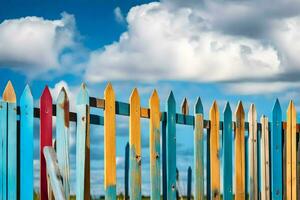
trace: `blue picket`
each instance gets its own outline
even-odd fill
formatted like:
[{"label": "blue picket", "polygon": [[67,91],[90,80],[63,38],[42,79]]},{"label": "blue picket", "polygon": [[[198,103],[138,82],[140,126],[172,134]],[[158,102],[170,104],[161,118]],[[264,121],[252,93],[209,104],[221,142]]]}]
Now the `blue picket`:
[{"label": "blue picket", "polygon": [[77,97],[76,108],[77,114],[76,145],[76,199],[79,200],[90,199],[90,161],[89,157],[90,151],[89,153],[90,146],[89,148],[90,143],[89,139],[89,116],[90,112],[89,107],[89,98],[88,93],[86,89],[86,85],[82,84],[80,91]]},{"label": "blue picket", "polygon": [[232,160],[233,162],[232,152],[233,142],[232,138],[233,134],[232,129],[232,112],[230,106],[230,105],[227,101],[224,112],[223,135],[223,138],[222,136],[223,142],[223,171],[223,199],[226,200],[232,200],[233,186],[233,165]]},{"label": "blue picket", "polygon": [[57,154],[58,164],[63,181],[64,194],[65,199],[69,199],[70,188],[69,181],[69,173],[70,175],[69,168],[69,102],[67,94],[64,88],[62,88],[58,96],[57,101],[57,105],[56,126],[56,144]]},{"label": "blue picket", "polygon": [[282,156],[281,158],[282,152],[282,113],[280,104],[278,99],[277,98],[273,108],[272,115],[272,122],[270,138],[271,142],[271,148],[270,146],[271,154],[271,198],[274,200],[278,200],[282,199]]},{"label": "blue picket", "polygon": [[0,187],[1,185],[0,192],[0,199],[7,199],[7,178],[6,180],[7,174],[7,130],[7,103],[3,101],[0,101],[0,123],[1,137],[0,156],[1,154],[0,165]]},{"label": "blue picket", "polygon": [[34,179],[34,167],[33,163],[34,149],[34,134],[33,129],[34,123],[34,119],[33,110],[34,112],[33,98],[29,86],[27,85],[24,90],[22,95],[20,99],[20,199],[23,200],[33,199],[33,195],[34,187],[33,189]]},{"label": "blue picket", "polygon": [[167,151],[166,149],[167,156],[166,154],[167,160],[167,199],[170,200],[175,200],[176,198],[176,104],[174,96],[172,90],[167,101],[167,124],[166,141],[166,145]]}]

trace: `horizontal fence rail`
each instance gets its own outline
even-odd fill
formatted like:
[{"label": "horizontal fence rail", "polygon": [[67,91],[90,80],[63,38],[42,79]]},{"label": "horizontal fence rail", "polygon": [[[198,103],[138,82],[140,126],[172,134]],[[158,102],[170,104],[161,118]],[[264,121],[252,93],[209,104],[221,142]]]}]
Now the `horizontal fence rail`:
[{"label": "horizontal fence rail", "polygon": [[[81,88],[76,100],[76,112],[70,112],[70,101],[66,91],[63,87],[54,103],[49,89],[47,85],[40,98],[40,108],[32,106],[34,101],[29,86],[26,86],[20,99],[20,105],[17,107],[17,100],[12,83],[8,82],[0,102],[0,127],[1,131],[0,150],[0,199],[33,199],[34,183],[33,149],[34,131],[34,118],[38,118],[40,126],[40,200],[46,200],[53,197],[57,199],[71,199],[69,146],[70,130],[70,122],[76,122],[76,184],[75,189],[76,199],[90,199],[90,124],[104,126],[104,188],[105,199],[117,199],[116,136],[116,115],[129,116],[129,142],[125,149],[125,199],[142,199],[142,185],[141,118],[149,119],[150,196],[153,200],[161,198],[171,200],[179,197],[177,164],[176,160],[176,123],[193,127],[194,153],[193,158],[194,168],[189,167],[187,174],[187,199],[193,199],[247,199],[300,199],[300,142],[299,138],[300,126],[296,120],[296,109],[292,100],[288,106],[286,121],[283,121],[281,108],[278,98],[275,102],[270,120],[264,114],[259,121],[254,103],[250,105],[249,113],[245,113],[242,102],[238,103],[236,110],[233,113],[228,102],[225,106],[224,112],[220,112],[217,101],[214,101],[210,109],[208,119],[204,119],[203,107],[200,97],[196,101],[193,114],[189,114],[189,106],[186,97],[181,103],[181,113],[176,112],[176,100],[172,91],[168,97],[165,111],[160,110],[160,101],[158,93],[154,90],[149,100],[149,108],[141,107],[138,90],[134,89],[127,103],[116,100],[113,86],[109,83],[105,89],[103,99],[89,96],[86,85],[82,84]],[[52,135],[52,118],[56,116],[56,139]],[[90,113],[91,108],[104,110],[103,116]]]}]

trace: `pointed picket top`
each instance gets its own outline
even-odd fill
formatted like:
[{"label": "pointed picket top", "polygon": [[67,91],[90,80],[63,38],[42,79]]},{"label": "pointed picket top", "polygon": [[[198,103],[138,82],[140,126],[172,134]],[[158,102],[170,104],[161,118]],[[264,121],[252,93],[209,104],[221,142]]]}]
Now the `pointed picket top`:
[{"label": "pointed picket top", "polygon": [[275,105],[274,103],[273,110],[272,109],[273,113],[276,112],[282,113],[280,112],[282,112],[280,103],[278,98],[276,98]]},{"label": "pointed picket top", "polygon": [[257,113],[256,109],[255,104],[251,104],[249,109],[248,116],[248,120],[250,124],[250,121],[253,121],[253,123],[256,123],[257,119]]},{"label": "pointed picket top", "polygon": [[33,98],[29,85],[27,84],[24,89],[22,94],[20,98],[20,104],[22,105],[24,103],[33,102]]},{"label": "pointed picket top", "polygon": [[217,102],[215,99],[210,109],[210,115],[215,114],[213,113],[218,114],[219,112]]},{"label": "pointed picket top", "polygon": [[154,89],[152,93],[149,101],[150,105],[158,104],[159,102],[159,97],[156,89]]},{"label": "pointed picket top", "polygon": [[63,89],[61,89],[57,98],[57,103],[64,103],[69,101],[67,93],[64,87],[61,88]]},{"label": "pointed picket top", "polygon": [[243,106],[242,101],[239,101],[236,109],[235,114],[237,116],[244,116],[245,114]]},{"label": "pointed picket top", "polygon": [[106,87],[104,91],[104,95],[105,97],[108,96],[112,96],[113,95],[114,97],[114,92],[111,82],[109,82]]},{"label": "pointed picket top", "polygon": [[194,109],[195,115],[196,113],[199,114],[203,114],[203,107],[202,102],[200,97],[198,97],[195,104]]},{"label": "pointed picket top", "polygon": [[293,110],[295,110],[295,106],[293,100],[290,100],[288,107],[288,111]]},{"label": "pointed picket top", "polygon": [[230,104],[231,103],[227,102],[224,109],[223,113],[226,115],[227,114],[232,114],[232,110],[231,109]]},{"label": "pointed picket top", "polygon": [[140,99],[139,95],[138,90],[137,88],[134,88],[130,96],[130,104],[132,105],[136,104],[140,104]]},{"label": "pointed picket top", "polygon": [[172,90],[169,95],[167,100],[168,104],[170,103],[174,103],[175,105],[175,98]]},{"label": "pointed picket top", "polygon": [[85,82],[84,84],[83,82],[80,88],[80,90],[77,96],[77,105],[81,105],[84,104],[89,105],[89,96]]},{"label": "pointed picket top", "polygon": [[12,84],[11,81],[8,81],[8,82],[4,90],[2,97],[3,100],[9,103],[15,103],[16,101],[16,95]]},{"label": "pointed picket top", "polygon": [[41,99],[44,98],[52,98],[51,93],[49,89],[48,85],[46,85],[42,93],[41,98]]},{"label": "pointed picket top", "polygon": [[185,97],[181,105],[182,114],[187,115],[189,114],[189,107],[188,102],[186,97]]}]

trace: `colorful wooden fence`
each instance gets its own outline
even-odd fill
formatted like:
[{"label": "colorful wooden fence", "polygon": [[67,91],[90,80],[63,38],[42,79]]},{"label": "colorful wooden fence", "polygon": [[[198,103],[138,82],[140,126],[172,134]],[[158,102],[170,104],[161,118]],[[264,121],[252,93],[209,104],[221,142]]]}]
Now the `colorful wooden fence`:
[{"label": "colorful wooden fence", "polygon": [[[172,200],[176,199],[176,123],[194,127],[194,171],[189,167],[188,174],[187,197],[197,199],[253,199],[300,199],[300,157],[299,136],[300,126],[296,121],[295,104],[291,101],[288,107],[285,121],[283,121],[281,107],[277,99],[269,119],[263,115],[259,121],[254,103],[250,106],[247,120],[242,102],[238,102],[234,117],[228,102],[222,114],[215,100],[212,105],[209,112],[208,120],[205,120],[202,103],[200,97],[196,101],[193,114],[190,116],[187,98],[183,101],[181,113],[176,112],[175,95],[171,92],[166,102],[166,111],[160,111],[160,101],[157,91],[153,92],[149,100],[149,108],[141,107],[138,90],[134,89],[127,103],[116,101],[112,85],[108,84],[104,92],[104,99],[89,96],[86,85],[82,85],[76,101],[76,112],[69,111],[69,98],[63,87],[55,104],[48,87],[42,92],[39,108],[34,106],[34,100],[31,94],[29,86],[25,87],[18,107],[16,97],[12,83],[8,82],[0,102],[0,196],[0,200],[33,199],[34,183],[33,147],[34,133],[34,118],[39,119],[40,129],[40,199],[70,199],[70,175],[69,152],[70,122],[76,122],[76,199],[90,199],[90,124],[104,126],[104,187],[105,199],[117,199],[116,182],[116,115],[129,116],[129,144],[126,148],[125,179],[125,198],[142,199],[141,150],[141,118],[149,119],[150,169],[150,196],[152,200],[165,199]],[[53,145],[52,128],[52,121],[55,117],[56,121],[56,146]],[[91,107],[104,110],[104,117],[90,113]]]}]

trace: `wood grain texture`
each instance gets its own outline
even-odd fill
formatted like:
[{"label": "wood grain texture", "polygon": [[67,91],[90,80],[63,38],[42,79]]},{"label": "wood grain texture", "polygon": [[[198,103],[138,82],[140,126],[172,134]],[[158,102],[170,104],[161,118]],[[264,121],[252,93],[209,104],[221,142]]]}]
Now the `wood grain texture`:
[{"label": "wood grain texture", "polygon": [[166,146],[167,174],[167,199],[170,200],[175,200],[176,198],[176,104],[173,92],[171,91],[167,101],[167,119]]},{"label": "wood grain texture", "polygon": [[233,139],[232,122],[232,112],[230,106],[230,105],[227,101],[224,111],[224,115],[223,134],[222,140],[223,142],[223,199],[226,200],[232,200],[233,198],[233,194],[232,196],[233,190],[233,167],[232,160],[233,162],[232,152],[233,142],[232,137]]},{"label": "wood grain texture", "polygon": [[251,104],[250,107],[248,114],[249,130],[249,168],[250,174],[249,172],[250,177],[250,181],[249,196],[250,199],[257,200],[258,198],[258,179],[257,181],[258,174],[257,165],[258,167],[257,160],[257,114],[256,109],[254,104]]},{"label": "wood grain texture", "polygon": [[69,156],[69,106],[69,100],[66,91],[63,86],[60,92],[57,99],[56,116],[56,136],[57,156],[59,169],[62,176],[63,182],[64,196],[65,200],[70,198],[70,184],[69,180],[70,175]]},{"label": "wood grain texture", "polygon": [[183,115],[188,115],[189,113],[189,107],[187,99],[188,98],[184,98],[184,99],[181,105],[181,110]]},{"label": "wood grain texture", "polygon": [[76,109],[77,113],[76,144],[76,200],[86,200],[90,199],[90,115],[89,100],[89,96],[85,84],[82,84],[79,94],[77,96]]},{"label": "wood grain texture", "polygon": [[243,200],[246,198],[245,191],[245,139],[245,115],[243,107],[242,102],[239,102],[235,113],[236,118],[235,137],[235,200]]},{"label": "wood grain texture", "polygon": [[260,121],[261,123],[262,128],[261,129],[261,138],[260,136],[261,143],[260,141],[261,146],[260,150],[261,160],[261,189],[262,187],[261,195],[261,199],[264,200],[269,200],[270,198],[270,192],[269,188],[270,188],[269,169],[269,140],[268,123],[268,119],[264,116],[262,116]]},{"label": "wood grain texture", "polygon": [[129,167],[130,171],[130,198],[132,199],[141,200],[141,137],[140,116],[140,98],[138,92],[139,91],[135,88],[132,92],[129,100],[130,104],[129,130],[130,156],[130,163]]},{"label": "wood grain texture", "polygon": [[104,92],[105,105],[104,114],[105,121],[104,122],[104,180],[105,198],[109,200],[113,200],[116,199],[116,127],[115,104],[115,96],[113,88],[111,84],[112,83],[109,83],[106,88]]},{"label": "wood grain texture", "polygon": [[281,200],[283,197],[283,172],[282,174],[283,169],[282,148],[283,148],[282,139],[282,112],[280,104],[278,99],[277,98],[272,111],[272,121],[270,139],[271,161],[271,199],[276,200]]},{"label": "wood grain texture", "polygon": [[22,95],[20,99],[20,111],[21,109],[20,118],[20,199],[22,200],[33,199],[34,183],[34,167],[33,163],[34,159],[34,128],[33,130],[34,124],[34,120],[33,109],[34,111],[33,98],[29,86],[27,85],[24,90]]},{"label": "wood grain texture", "polygon": [[214,101],[209,113],[210,125],[210,159],[211,165],[210,163],[211,171],[210,169],[211,176],[210,174],[211,182],[210,186],[211,188],[211,195],[212,199],[220,199],[220,155],[219,134],[219,113],[218,106],[216,101]]},{"label": "wood grain texture", "polygon": [[150,173],[151,191],[150,195],[152,200],[160,200],[160,196],[161,192],[160,190],[161,186],[160,179],[161,181],[160,166],[160,106],[159,97],[156,90],[154,90],[151,96],[149,101],[150,113],[150,122],[149,120],[150,126],[149,124],[150,132]]},{"label": "wood grain texture", "polygon": [[287,112],[287,120],[286,141],[286,199],[288,200],[292,199],[293,200],[297,198],[296,175],[296,110],[293,101],[290,101]]}]

